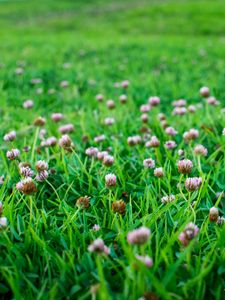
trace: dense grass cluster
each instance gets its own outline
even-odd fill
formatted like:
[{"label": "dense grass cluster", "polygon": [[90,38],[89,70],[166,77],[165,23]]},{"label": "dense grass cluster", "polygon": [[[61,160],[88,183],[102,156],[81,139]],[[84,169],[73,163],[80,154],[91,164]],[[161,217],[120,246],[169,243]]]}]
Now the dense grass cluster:
[{"label": "dense grass cluster", "polygon": [[224,70],[223,1],[191,1],[116,1],[108,3],[99,0],[88,3],[81,1],[50,1],[46,4],[26,1],[0,4],[2,42],[0,46],[0,114],[1,120],[0,139],[0,299],[207,299],[223,299],[225,284],[225,227],[224,223],[225,193],[225,107]]}]

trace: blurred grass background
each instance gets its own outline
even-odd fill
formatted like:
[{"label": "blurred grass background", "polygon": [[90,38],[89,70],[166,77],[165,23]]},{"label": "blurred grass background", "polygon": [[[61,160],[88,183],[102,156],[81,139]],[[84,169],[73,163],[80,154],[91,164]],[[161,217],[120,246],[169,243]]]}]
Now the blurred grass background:
[{"label": "blurred grass background", "polygon": [[[94,0],[84,1],[80,0],[16,1],[0,1],[0,61],[8,66],[0,72],[0,84],[4,87],[0,92],[2,106],[6,105],[8,114],[11,104],[13,110],[15,106],[22,110],[21,106],[22,100],[27,98],[36,99],[36,108],[40,114],[45,113],[45,104],[58,109],[69,111],[74,107],[74,98],[77,105],[88,104],[92,110],[95,106],[95,101],[91,101],[98,92],[106,93],[107,97],[115,97],[115,90],[112,83],[128,78],[132,83],[130,91],[133,99],[138,106],[151,94],[159,94],[165,103],[177,98],[183,97],[198,102],[198,90],[203,85],[208,85],[212,89],[212,93],[222,101],[225,96],[224,86],[225,82],[224,56],[225,50],[225,6],[222,0],[209,1],[205,0],[182,0],[178,1],[170,0],[116,0],[112,1]],[[37,97],[29,82],[32,77],[40,77],[44,79],[43,87],[45,91],[58,85],[61,80],[68,80],[73,83],[72,90],[65,98],[63,104],[58,93],[54,98],[54,104],[45,93]],[[15,80],[13,75],[18,61],[25,61],[27,65],[23,80]],[[62,64],[70,61],[74,67],[68,70],[62,69]],[[94,79],[95,85],[89,85]]]},{"label": "blurred grass background", "polygon": [[180,0],[176,1],[172,0],[120,0],[108,1],[98,0],[80,1],[82,0],[46,1],[0,1],[0,22],[2,35],[11,33],[14,34],[33,35],[34,33],[39,35],[46,34],[61,34],[70,32],[78,35],[100,39],[118,37],[122,38],[124,36],[133,38],[137,35],[144,37],[148,37],[152,35],[185,35],[204,36],[208,35],[212,36],[224,36],[225,28],[225,16],[224,1],[220,0],[208,1],[197,0],[197,1]]}]

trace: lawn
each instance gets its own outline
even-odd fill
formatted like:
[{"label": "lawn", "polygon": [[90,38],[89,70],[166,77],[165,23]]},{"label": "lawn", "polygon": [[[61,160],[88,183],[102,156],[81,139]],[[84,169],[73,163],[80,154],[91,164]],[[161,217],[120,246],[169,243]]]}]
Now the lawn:
[{"label": "lawn", "polygon": [[224,119],[225,109],[225,6],[224,1],[122,0],[83,0],[11,1],[0,1],[0,139],[0,299],[104,299],[150,299],[183,300],[224,299],[225,286],[225,123]]}]

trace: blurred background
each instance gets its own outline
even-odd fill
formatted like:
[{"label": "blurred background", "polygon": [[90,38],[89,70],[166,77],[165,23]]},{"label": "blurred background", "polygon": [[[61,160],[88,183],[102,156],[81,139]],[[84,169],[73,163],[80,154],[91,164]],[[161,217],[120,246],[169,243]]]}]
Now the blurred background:
[{"label": "blurred background", "polygon": [[78,0],[57,0],[37,1],[33,0],[25,1],[16,1],[5,0],[0,2],[0,24],[1,36],[7,36],[9,39],[9,34],[14,36],[19,35],[19,40],[35,34],[38,37],[45,34],[51,36],[69,33],[76,36],[88,39],[109,40],[116,38],[134,38],[155,36],[159,35],[174,36],[178,35],[185,36],[195,36],[199,37],[204,36],[213,36],[220,37],[224,36],[225,30],[225,5],[223,0],[204,1],[200,0],[115,0],[90,0],[86,1]]},{"label": "blurred background", "polygon": [[[61,80],[72,80],[76,78],[78,101],[83,101],[81,93],[86,91],[86,97],[93,98],[95,94],[113,87],[113,82],[128,78],[132,83],[134,99],[138,104],[151,94],[160,94],[167,100],[186,97],[197,101],[199,87],[206,85],[211,87],[215,96],[225,97],[224,86],[225,82],[224,65],[225,41],[225,0],[101,0],[54,0],[0,1],[0,63],[6,64],[8,70],[15,68],[15,62],[24,61],[32,67],[28,68],[25,75],[28,82],[30,77],[38,77],[45,78],[45,89],[51,88]],[[23,96],[32,97],[30,86],[20,83],[21,94],[15,89],[9,103],[14,103]],[[62,64],[72,62],[73,68],[66,73],[60,69]],[[10,75],[2,73],[5,81]],[[95,83],[87,90],[90,81]],[[13,86],[9,79],[8,86]]]}]

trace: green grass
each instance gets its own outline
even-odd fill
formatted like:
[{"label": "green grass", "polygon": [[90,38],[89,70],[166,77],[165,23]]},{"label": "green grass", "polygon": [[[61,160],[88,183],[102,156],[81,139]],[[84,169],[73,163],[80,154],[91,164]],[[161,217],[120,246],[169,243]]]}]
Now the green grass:
[{"label": "green grass", "polygon": [[[220,109],[224,107],[225,89],[224,53],[225,49],[224,1],[136,1],[132,0],[112,1],[50,1],[0,1],[0,61],[3,65],[0,70],[0,117],[1,121],[0,174],[5,174],[5,182],[0,188],[0,193],[4,208],[4,215],[8,220],[8,227],[0,232],[0,299],[138,299],[151,290],[160,299],[223,299],[225,284],[225,227],[209,222],[209,209],[213,206],[219,207],[220,217],[224,215],[224,198],[216,198],[216,193],[225,190],[224,161],[224,138],[221,133],[225,126],[224,115]],[[33,170],[36,161],[45,159],[56,173],[50,175],[46,182],[38,184],[38,194],[26,196],[16,190],[16,184],[20,179],[17,161],[7,161],[6,151],[14,147],[21,149],[20,161],[31,162]],[[58,124],[53,123],[50,118],[52,112],[63,112],[64,119],[60,124],[74,123],[75,131],[70,135],[75,145],[74,151],[68,154],[58,146],[37,152],[24,153],[22,149],[26,144],[35,150],[41,143],[39,137],[35,143],[38,130],[33,125],[34,118],[41,116],[46,118],[46,136],[56,136],[59,140]],[[128,146],[127,141],[128,136],[140,134],[141,123],[139,107],[152,95],[159,95],[162,104],[149,112],[149,121],[146,126],[162,141],[159,151],[145,148],[144,143],[135,147]],[[178,149],[185,149],[185,157],[191,159],[194,165],[191,177],[200,176],[204,179],[201,190],[188,194],[183,185],[186,177],[177,172]],[[85,154],[85,148],[96,145],[100,150],[111,146],[115,164],[107,169],[98,161],[88,158]],[[166,114],[168,123],[180,133],[174,138],[179,147],[171,152],[165,150],[162,144],[169,139],[156,117],[160,111]],[[141,247],[128,245],[126,238],[128,232],[143,225],[151,229],[151,236],[148,242]],[[179,98],[187,99],[188,105],[201,102],[203,106],[194,113],[181,116],[172,116],[172,101]],[[184,249],[178,240],[179,234],[191,220],[200,228],[199,235]],[[96,237],[101,237],[112,252],[109,256],[100,256],[88,252],[88,246]],[[204,85],[209,86],[212,94],[222,102],[219,107],[208,106],[199,95],[199,88]],[[149,157],[155,158],[156,166],[164,167],[165,175],[161,180],[153,176],[153,170],[143,170],[143,160]],[[191,128],[197,128],[201,134],[197,140],[189,144],[184,143],[182,133]],[[208,148],[208,156],[201,159],[201,169],[192,149],[199,143]],[[126,214],[122,216],[114,213],[111,208],[111,203],[122,198],[126,203]],[[106,173],[116,173],[118,185],[112,191],[105,188],[105,177]],[[90,196],[91,207],[84,211],[76,207],[76,200],[84,195]],[[134,258],[136,254],[149,255],[153,260],[153,267],[148,269]],[[3,142],[3,136],[11,130],[17,130],[17,140],[11,144]],[[131,82],[126,92],[121,88],[116,89],[113,84],[127,79]],[[177,200],[168,204],[161,204],[161,196],[175,194]],[[34,99],[34,108],[28,111],[22,108],[25,99]],[[116,123],[111,128],[103,125],[104,117],[115,117]],[[105,103],[106,99],[115,99],[117,109],[109,111]],[[15,75],[15,70],[21,62],[25,63],[23,76]],[[105,134],[106,140],[98,146],[94,141],[94,136]],[[125,92],[129,100],[124,106],[119,103],[119,95]],[[94,96],[101,92],[105,97],[104,104],[97,103]],[[29,81],[33,78],[42,78],[44,82],[34,87]],[[58,84],[63,80],[69,80],[70,86],[63,90]],[[92,230],[94,223],[102,227],[97,233]],[[62,68],[65,62],[72,63],[69,69]],[[47,94],[50,88],[57,90],[54,95]],[[44,93],[37,95],[36,90],[40,86]],[[88,142],[81,141],[84,135],[88,135]],[[121,197],[126,190],[128,197]],[[181,189],[176,185],[182,183]]]}]

